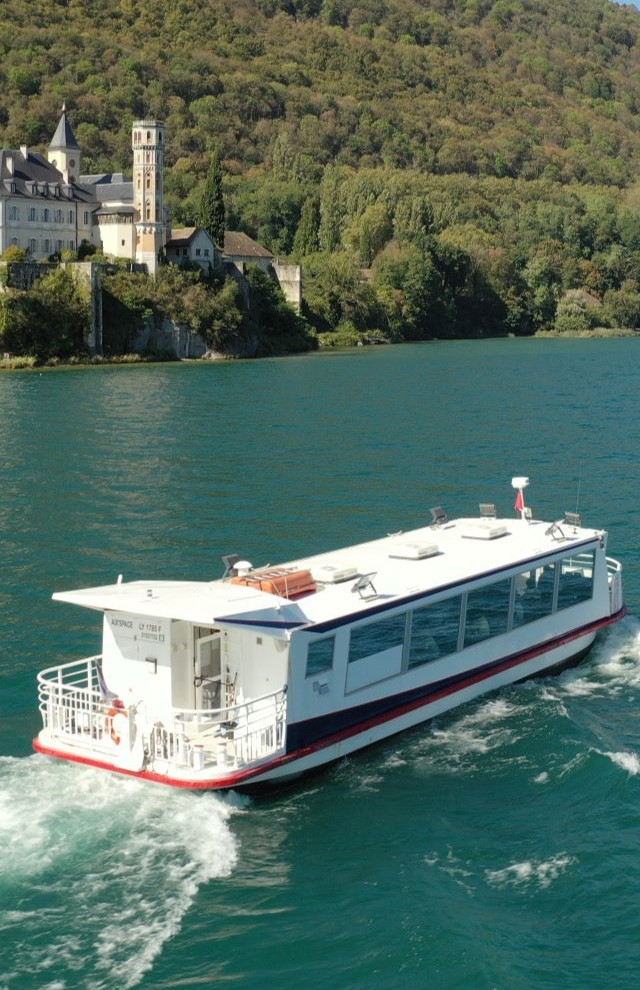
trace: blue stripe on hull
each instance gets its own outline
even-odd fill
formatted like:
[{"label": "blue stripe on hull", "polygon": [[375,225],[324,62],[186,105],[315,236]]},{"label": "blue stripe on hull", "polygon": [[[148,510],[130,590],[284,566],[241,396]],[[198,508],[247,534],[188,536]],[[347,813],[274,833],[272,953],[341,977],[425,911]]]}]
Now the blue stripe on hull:
[{"label": "blue stripe on hull", "polygon": [[[561,645],[568,637],[563,637],[525,652],[503,657],[480,666],[422,686],[347,709],[291,724],[287,728],[287,753],[313,746],[332,736],[346,732],[360,726],[385,720],[393,713],[398,717],[404,710],[425,706],[442,695],[453,694],[480,680],[487,679],[501,670],[519,666],[545,652],[549,652]],[[591,644],[559,663],[550,665],[535,675],[577,663],[590,650]],[[609,624],[606,620],[588,626],[569,635],[574,640],[588,634],[604,624]],[[520,679],[515,675],[514,681]]]}]

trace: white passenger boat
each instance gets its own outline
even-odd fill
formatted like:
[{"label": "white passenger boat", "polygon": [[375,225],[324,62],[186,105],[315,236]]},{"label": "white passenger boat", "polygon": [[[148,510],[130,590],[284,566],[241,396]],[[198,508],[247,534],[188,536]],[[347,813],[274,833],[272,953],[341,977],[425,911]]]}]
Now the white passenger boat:
[{"label": "white passenger boat", "polygon": [[606,556],[607,532],[584,527],[578,515],[570,513],[554,524],[537,520],[523,502],[527,478],[515,478],[516,518],[497,518],[494,505],[482,504],[478,517],[449,520],[441,509],[431,510],[432,521],[421,528],[280,565],[255,568],[235,555],[225,558],[226,575],[211,582],[136,581],[54,594],[53,598],[104,612],[102,654],[44,670],[38,675],[40,711],[45,725],[33,745],[41,753],[184,788],[219,789],[277,783],[335,760],[506,684],[577,662],[591,646],[598,630],[624,616],[620,563]]}]

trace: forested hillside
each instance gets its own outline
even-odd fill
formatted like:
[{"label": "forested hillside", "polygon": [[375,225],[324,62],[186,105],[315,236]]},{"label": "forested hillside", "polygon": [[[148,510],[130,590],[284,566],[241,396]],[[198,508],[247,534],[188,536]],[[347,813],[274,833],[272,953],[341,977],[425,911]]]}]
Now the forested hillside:
[{"label": "forested hillside", "polygon": [[[89,171],[130,168],[130,120],[146,115],[165,119],[167,138],[167,198],[177,223],[193,221],[213,148],[219,148],[225,166],[228,227],[242,227],[278,253],[305,260],[311,318],[317,327],[380,328],[390,336],[460,335],[489,332],[489,325],[524,333],[552,323],[566,289],[585,289],[604,307],[597,319],[640,326],[640,12],[605,0],[269,0],[14,0],[0,6],[0,144],[46,148],[65,100]],[[561,315],[593,322],[578,299]],[[370,283],[362,285],[355,274],[360,267],[373,268]]]}]

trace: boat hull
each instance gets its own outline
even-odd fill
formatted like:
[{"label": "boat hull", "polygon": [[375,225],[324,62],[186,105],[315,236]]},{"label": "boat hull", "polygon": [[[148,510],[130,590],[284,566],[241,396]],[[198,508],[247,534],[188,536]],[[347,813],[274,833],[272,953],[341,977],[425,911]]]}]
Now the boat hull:
[{"label": "boat hull", "polygon": [[620,620],[627,613],[624,607],[616,613],[526,651],[492,660],[464,673],[376,702],[287,726],[287,753],[267,761],[216,778],[206,777],[198,779],[144,770],[133,770],[82,754],[42,733],[34,740],[34,749],[43,754],[176,787],[198,790],[261,789],[267,786],[280,786],[291,780],[418,725],[479,697],[513,683],[555,671],[578,663],[590,649],[599,630]]}]

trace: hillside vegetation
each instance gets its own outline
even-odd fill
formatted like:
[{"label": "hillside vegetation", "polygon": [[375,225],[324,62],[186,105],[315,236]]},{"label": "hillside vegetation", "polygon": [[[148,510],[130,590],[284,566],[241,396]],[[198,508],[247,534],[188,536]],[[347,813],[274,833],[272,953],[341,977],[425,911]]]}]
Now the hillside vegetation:
[{"label": "hillside vegetation", "polygon": [[[177,224],[194,220],[213,149],[219,149],[224,163],[228,228],[241,227],[278,253],[306,261],[308,316],[319,332],[340,325],[345,333],[379,332],[387,338],[535,331],[558,320],[567,329],[601,322],[640,325],[640,12],[601,0],[301,0],[16,0],[0,6],[0,144],[46,148],[65,100],[89,171],[130,169],[130,123],[135,116],[164,118],[167,132],[167,198]],[[361,266],[373,270],[364,286],[356,274]],[[566,291],[586,290],[567,303]]]}]

